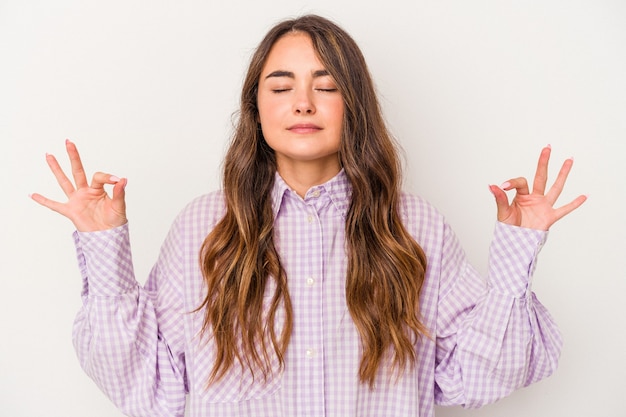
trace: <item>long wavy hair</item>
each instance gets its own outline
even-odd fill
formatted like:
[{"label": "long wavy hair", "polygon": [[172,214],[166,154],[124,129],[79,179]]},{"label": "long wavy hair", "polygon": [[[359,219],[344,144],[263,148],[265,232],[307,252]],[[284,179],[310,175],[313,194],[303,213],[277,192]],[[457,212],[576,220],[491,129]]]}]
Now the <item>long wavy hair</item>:
[{"label": "long wavy hair", "polygon": [[[204,309],[203,335],[209,333],[215,344],[217,355],[208,383],[219,380],[237,363],[267,379],[273,371],[271,358],[277,358],[281,370],[293,326],[293,313],[287,278],[274,242],[274,223],[271,194],[277,168],[275,155],[264,139],[259,122],[257,100],[259,78],[271,48],[282,36],[295,32],[308,34],[321,61],[335,81],[344,101],[345,109],[339,157],[352,188],[352,195],[345,226],[347,256],[346,303],[359,334],[362,348],[359,372],[360,381],[373,386],[379,367],[386,364],[399,371],[416,362],[415,342],[428,331],[420,320],[419,296],[425,274],[426,260],[424,252],[403,226],[399,212],[401,169],[395,143],[385,124],[372,80],[364,58],[356,43],[345,31],[329,20],[315,15],[308,15],[279,23],[270,30],[254,52],[242,88],[239,116],[224,162],[223,185],[227,213],[205,239],[200,252],[200,262],[208,293],[197,311]],[[280,308],[285,312],[281,326],[275,323]],[[269,304],[264,303],[265,291],[273,288]]]}]

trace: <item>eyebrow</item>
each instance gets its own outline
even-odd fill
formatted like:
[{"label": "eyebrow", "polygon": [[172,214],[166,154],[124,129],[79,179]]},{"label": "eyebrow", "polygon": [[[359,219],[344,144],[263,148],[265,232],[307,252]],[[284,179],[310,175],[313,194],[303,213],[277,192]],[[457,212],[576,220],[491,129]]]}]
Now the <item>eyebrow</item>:
[{"label": "eyebrow", "polygon": [[[285,77],[295,79],[295,75],[293,72],[289,71],[282,70],[278,70],[272,72],[265,77],[265,79],[267,79],[277,77]],[[318,70],[313,72],[313,78],[316,78],[330,75],[328,71],[326,70]]]}]

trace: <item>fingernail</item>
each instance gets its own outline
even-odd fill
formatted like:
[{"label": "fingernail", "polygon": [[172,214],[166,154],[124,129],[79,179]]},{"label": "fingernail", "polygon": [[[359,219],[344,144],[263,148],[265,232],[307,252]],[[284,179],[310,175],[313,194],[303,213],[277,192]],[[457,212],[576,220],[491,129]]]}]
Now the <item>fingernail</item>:
[{"label": "fingernail", "polygon": [[120,178],[116,176],[112,175],[110,177],[110,181],[115,182],[119,182],[120,180]]},{"label": "fingernail", "polygon": [[546,147],[550,149],[552,148],[551,145],[552,144],[547,144]]},{"label": "fingernail", "polygon": [[511,186],[510,182],[507,181],[503,183],[500,186],[500,188],[505,189],[509,188]]},{"label": "fingernail", "polygon": [[494,191],[493,193],[492,185],[490,184],[488,184],[488,188],[490,193],[495,196]]}]

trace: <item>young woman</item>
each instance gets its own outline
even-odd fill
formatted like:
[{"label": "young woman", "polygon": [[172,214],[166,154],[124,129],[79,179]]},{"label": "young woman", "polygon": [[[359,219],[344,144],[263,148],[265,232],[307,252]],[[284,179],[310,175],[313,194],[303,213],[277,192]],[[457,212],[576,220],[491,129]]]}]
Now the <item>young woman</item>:
[{"label": "young woman", "polygon": [[[310,15],[282,22],[271,29],[254,53],[243,85],[239,121],[224,163],[223,190],[194,199],[177,217],[144,287],[134,278],[124,200],[126,180],[99,171],[88,184],[75,144],[66,142],[75,186],[51,155],[46,159],[69,201],[61,204],[34,193],[33,200],[69,218],[76,226],[75,240],[84,283],[83,306],[75,321],[74,342],[83,368],[120,409],[132,416],[182,416],[186,407],[189,416],[433,416],[435,403],[474,407],[489,403],[550,374],[556,367],[561,345],[560,335],[549,314],[530,290],[530,275],[550,225],[585,202],[584,195],[560,208],[553,208],[573,163],[566,159],[552,188],[545,190],[550,147],[542,149],[531,191],[523,177],[490,188],[495,197],[498,219],[490,254],[489,272],[486,283],[467,262],[459,243],[443,217],[423,199],[402,192],[397,151],[384,123],[367,66],[357,45],[345,31],[324,18]],[[102,187],[114,183],[110,198]],[[506,190],[517,190],[510,204]]]}]

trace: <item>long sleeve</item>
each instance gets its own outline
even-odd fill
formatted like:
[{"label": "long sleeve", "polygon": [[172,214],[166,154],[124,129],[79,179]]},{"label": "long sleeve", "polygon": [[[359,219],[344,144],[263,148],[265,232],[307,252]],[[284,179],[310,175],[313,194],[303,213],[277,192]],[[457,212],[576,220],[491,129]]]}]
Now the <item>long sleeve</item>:
[{"label": "long sleeve", "polygon": [[442,255],[436,338],[435,401],[442,405],[462,405],[466,407],[478,407],[495,401],[511,393],[516,389],[533,383],[551,374],[556,368],[562,344],[560,333],[547,310],[541,305],[532,291],[530,283],[537,256],[547,236],[546,232],[509,226],[498,223],[490,249],[489,274],[485,282],[469,264],[457,240],[449,227],[445,226]]},{"label": "long sleeve", "polygon": [[163,245],[156,264],[143,288],[134,279],[127,226],[103,232],[76,234],[77,255],[84,283],[83,306],[75,322],[74,342],[83,368],[122,411],[131,416],[207,416],[283,417],[321,412],[328,416],[393,417],[434,417],[434,403],[475,407],[497,400],[517,388],[549,375],[556,366],[562,341],[554,323],[530,290],[530,279],[546,233],[497,224],[491,251],[489,276],[486,281],[469,265],[456,237],[436,209],[419,197],[404,195],[401,208],[405,226],[424,249],[429,262],[420,297],[420,315],[432,338],[423,337],[416,341],[417,364],[395,378],[383,367],[374,389],[358,380],[360,339],[345,302],[345,215],[350,203],[350,184],[343,173],[310,191],[304,199],[294,193],[278,175],[273,192],[276,246],[287,275],[294,308],[294,329],[285,358],[285,368],[267,381],[252,378],[237,365],[219,382],[206,386],[216,354],[210,335],[201,338],[204,313],[196,310],[207,293],[197,257],[204,240],[225,212],[223,193],[217,192],[197,198],[178,216]]},{"label": "long sleeve", "polygon": [[178,246],[175,230],[171,231],[162,249],[160,257],[143,288],[135,281],[129,240],[128,225],[107,231],[88,233],[74,233],[79,265],[83,281],[83,305],[76,318],[73,335],[75,348],[82,367],[111,400],[126,414],[132,416],[183,416],[186,394],[181,290],[179,286],[181,271],[177,269]]}]

